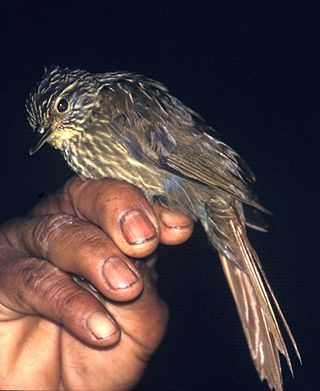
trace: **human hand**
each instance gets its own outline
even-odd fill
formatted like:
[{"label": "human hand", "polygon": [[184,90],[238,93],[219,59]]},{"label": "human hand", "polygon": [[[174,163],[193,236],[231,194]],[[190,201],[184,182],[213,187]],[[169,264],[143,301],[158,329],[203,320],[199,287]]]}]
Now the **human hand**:
[{"label": "human hand", "polygon": [[[85,181],[74,178],[67,182],[61,191],[39,203],[28,218],[11,221],[0,227],[0,389],[127,390],[134,386],[143,373],[149,358],[163,338],[167,320],[167,308],[157,294],[151,280],[148,263],[141,261],[130,261],[128,257],[140,258],[149,256],[160,242],[173,245],[182,243],[192,234],[192,223],[187,217],[170,211],[159,205],[152,208],[138,189],[126,183],[112,180]],[[82,276],[104,296],[98,295],[100,302],[93,295],[72,280],[70,273]]]}]

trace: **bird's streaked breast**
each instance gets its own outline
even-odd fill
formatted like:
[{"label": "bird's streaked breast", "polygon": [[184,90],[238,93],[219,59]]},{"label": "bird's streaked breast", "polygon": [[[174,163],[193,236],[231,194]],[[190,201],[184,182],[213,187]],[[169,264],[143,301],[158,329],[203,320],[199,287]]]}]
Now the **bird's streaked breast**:
[{"label": "bird's streaked breast", "polygon": [[109,177],[127,181],[132,183],[139,187],[144,187],[147,185],[151,193],[160,194],[164,193],[163,184],[163,171],[152,165],[141,162],[130,154],[123,145],[119,143],[106,131],[101,132],[87,133],[85,139],[75,142],[70,142],[68,147],[62,151],[71,168],[81,175],[81,177],[89,179],[96,179]]}]

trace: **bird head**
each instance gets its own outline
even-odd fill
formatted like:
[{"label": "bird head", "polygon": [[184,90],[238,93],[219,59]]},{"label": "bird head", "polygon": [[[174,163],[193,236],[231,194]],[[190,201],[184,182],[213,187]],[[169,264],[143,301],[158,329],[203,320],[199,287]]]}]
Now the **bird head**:
[{"label": "bird head", "polygon": [[35,153],[47,142],[57,149],[63,150],[67,146],[71,139],[77,139],[83,135],[88,121],[90,121],[92,111],[96,103],[97,88],[95,79],[93,75],[85,71],[78,70],[62,69],[58,67],[54,67],[46,69],[43,78],[30,95],[26,103],[26,108],[28,115],[28,121],[31,127],[41,136],[36,146],[30,149],[30,156]]}]

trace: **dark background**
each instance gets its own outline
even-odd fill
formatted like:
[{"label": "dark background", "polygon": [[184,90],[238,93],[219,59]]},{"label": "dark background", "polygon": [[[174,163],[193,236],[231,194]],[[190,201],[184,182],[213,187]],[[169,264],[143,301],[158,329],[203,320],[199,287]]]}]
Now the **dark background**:
[{"label": "dark background", "polygon": [[[301,368],[293,356],[296,376],[293,382],[288,370],[284,368],[285,390],[316,390],[319,379],[319,286],[318,245],[319,211],[318,207],[319,85],[319,10],[315,2],[258,2],[252,1],[173,2],[169,5],[147,2],[77,1],[68,6],[68,2],[12,2],[1,10],[1,153],[0,158],[2,175],[0,194],[1,221],[23,213],[36,202],[40,194],[54,192],[70,175],[61,156],[47,145],[33,159],[28,156],[28,148],[35,143],[35,137],[25,119],[24,102],[29,91],[42,75],[44,64],[84,68],[93,72],[131,70],[162,81],[169,86],[171,92],[202,115],[246,160],[258,176],[257,189],[260,199],[275,215],[269,219],[270,234],[251,233],[251,237],[298,342],[304,363]],[[197,229],[195,237],[182,247],[161,249],[159,289],[170,305],[171,318],[166,339],[154,357],[147,373],[137,390],[267,390],[266,385],[260,384],[250,359],[234,306],[216,255],[211,253],[201,229]]]}]

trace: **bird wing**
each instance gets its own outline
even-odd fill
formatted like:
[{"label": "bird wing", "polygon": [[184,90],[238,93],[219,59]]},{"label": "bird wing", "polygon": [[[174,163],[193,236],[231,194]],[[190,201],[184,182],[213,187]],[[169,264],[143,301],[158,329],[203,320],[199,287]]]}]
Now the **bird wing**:
[{"label": "bird wing", "polygon": [[109,130],[115,134],[115,140],[121,140],[121,144],[140,161],[147,161],[176,175],[209,187],[216,187],[228,193],[240,201],[265,211],[256,201],[255,195],[249,187],[255,181],[255,177],[247,165],[235,151],[221,141],[206,132],[214,132],[210,127],[206,125],[200,116],[184,105],[177,99],[169,94],[163,85],[148,79],[132,80],[128,77],[120,82],[105,86],[102,90],[105,115],[109,120]]}]

